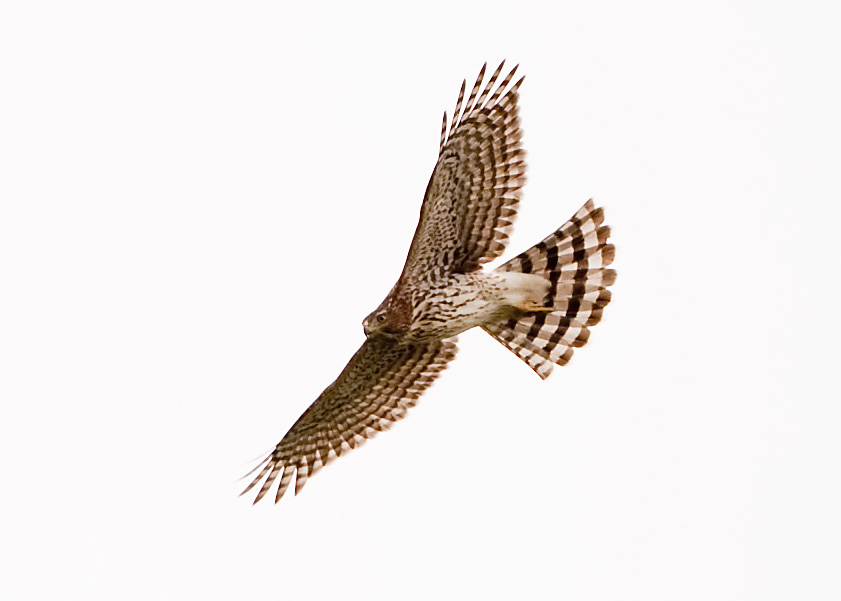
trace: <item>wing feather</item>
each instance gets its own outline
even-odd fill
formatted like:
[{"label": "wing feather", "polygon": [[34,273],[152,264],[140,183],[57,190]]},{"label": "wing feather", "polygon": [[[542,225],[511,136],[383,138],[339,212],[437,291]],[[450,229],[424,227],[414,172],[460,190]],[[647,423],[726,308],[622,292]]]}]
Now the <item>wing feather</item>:
[{"label": "wing feather", "polygon": [[254,503],[266,495],[280,475],[275,501],[280,499],[295,477],[295,494],[300,491],[309,477],[334,457],[359,446],[378,432],[388,429],[392,423],[405,416],[407,410],[443,370],[456,353],[456,338],[421,344],[402,344],[383,336],[374,336],[366,340],[339,376],[301,416],[266,459],[246,476],[260,470],[242,494],[247,493],[264,479]]},{"label": "wing feather", "polygon": [[525,154],[521,147],[521,134],[518,112],[518,91],[522,78],[509,87],[517,67],[510,71],[499,86],[494,88],[503,68],[503,62],[482,88],[484,66],[464,105],[465,84],[461,87],[449,131],[445,136],[446,115],[443,123],[440,153],[425,194],[419,222],[401,278],[402,283],[443,279],[453,273],[464,273],[473,271],[502,253],[515,217],[526,170]]}]

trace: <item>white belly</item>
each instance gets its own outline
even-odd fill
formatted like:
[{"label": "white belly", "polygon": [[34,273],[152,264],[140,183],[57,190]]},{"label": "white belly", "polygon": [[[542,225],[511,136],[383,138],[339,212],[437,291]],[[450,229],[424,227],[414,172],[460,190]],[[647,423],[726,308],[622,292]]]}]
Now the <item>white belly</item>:
[{"label": "white belly", "polygon": [[495,273],[477,272],[469,274],[455,274],[444,285],[428,291],[415,304],[410,337],[415,339],[442,338],[450,337],[476,326],[498,322],[511,316],[523,307],[542,303],[549,290],[549,282],[537,275],[509,272]]}]

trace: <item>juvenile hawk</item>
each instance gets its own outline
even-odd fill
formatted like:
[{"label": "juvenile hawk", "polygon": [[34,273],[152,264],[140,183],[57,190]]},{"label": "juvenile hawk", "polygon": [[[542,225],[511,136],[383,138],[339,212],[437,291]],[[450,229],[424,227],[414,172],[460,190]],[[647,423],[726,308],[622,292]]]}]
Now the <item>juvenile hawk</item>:
[{"label": "juvenile hawk", "polygon": [[503,69],[502,63],[483,87],[484,65],[466,101],[463,82],[450,126],[444,113],[438,158],[425,194],[418,224],[402,274],[382,304],[363,321],[366,340],[336,380],[306,410],[265,460],[247,475],[260,471],[242,494],[263,481],[254,503],[262,499],[280,475],[275,501],[281,498],[295,475],[295,494],[319,468],[401,419],[456,354],[456,335],[478,325],[529,365],[542,378],[549,376],[554,364],[566,365],[576,348],[584,345],[612,295],[607,288],[615,282],[615,271],[607,268],[615,254],[601,208],[588,201],[569,221],[538,244],[489,273],[480,266],[502,254],[516,213],[526,168],[518,114],[518,90],[524,78],[510,86],[516,67],[493,89]]}]

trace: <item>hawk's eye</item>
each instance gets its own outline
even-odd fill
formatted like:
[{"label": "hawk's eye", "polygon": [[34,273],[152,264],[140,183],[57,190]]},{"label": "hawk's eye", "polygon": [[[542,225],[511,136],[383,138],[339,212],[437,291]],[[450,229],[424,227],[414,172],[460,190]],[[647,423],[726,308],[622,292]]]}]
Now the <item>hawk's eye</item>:
[{"label": "hawk's eye", "polygon": [[386,315],[384,314],[378,314],[376,318],[378,323],[382,323],[386,321]]}]

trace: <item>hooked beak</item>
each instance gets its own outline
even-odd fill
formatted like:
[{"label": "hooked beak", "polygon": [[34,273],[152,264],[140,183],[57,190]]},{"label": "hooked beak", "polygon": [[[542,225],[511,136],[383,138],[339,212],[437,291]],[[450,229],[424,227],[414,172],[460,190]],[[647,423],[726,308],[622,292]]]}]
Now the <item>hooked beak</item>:
[{"label": "hooked beak", "polygon": [[362,324],[363,326],[363,330],[367,338],[370,334],[370,331],[368,321],[364,320]]}]

